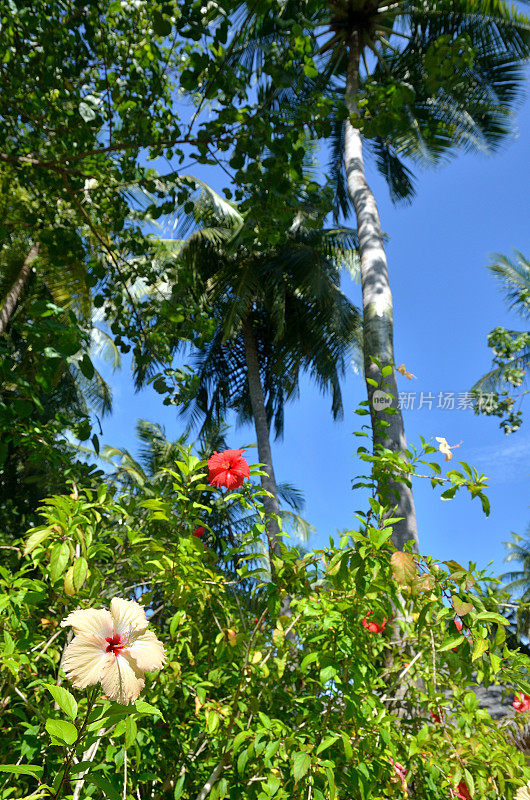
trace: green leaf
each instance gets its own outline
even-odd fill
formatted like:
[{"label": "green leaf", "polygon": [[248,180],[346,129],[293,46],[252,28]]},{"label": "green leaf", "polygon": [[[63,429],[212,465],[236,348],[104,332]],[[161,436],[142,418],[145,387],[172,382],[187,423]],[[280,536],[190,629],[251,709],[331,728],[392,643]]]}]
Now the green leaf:
[{"label": "green leaf", "polygon": [[454,610],[458,616],[462,617],[471,612],[474,608],[473,604],[462,600],[458,596],[453,596],[452,598]]},{"label": "green leaf", "polygon": [[272,797],[277,791],[281,784],[281,779],[274,775],[270,774],[267,779],[265,786],[267,790],[267,796]]},{"label": "green leaf", "polygon": [[213,734],[219,726],[219,715],[215,710],[211,709],[207,709],[205,714],[206,718],[206,728],[209,734]]},{"label": "green leaf", "polygon": [[438,648],[438,652],[442,652],[459,646],[465,640],[465,636],[459,635],[455,637],[454,636],[449,638],[444,641],[442,645]]},{"label": "green leaf", "polygon": [[487,517],[490,513],[490,502],[487,496],[482,493],[479,493],[478,496],[480,498],[482,506],[483,511]]},{"label": "green leaf", "polygon": [[76,590],[74,585],[73,576],[73,565],[67,571],[64,578],[64,590],[67,595],[71,597],[76,594]]},{"label": "green leaf", "polygon": [[70,555],[70,549],[67,542],[62,542],[55,545],[52,551],[50,559],[50,567],[49,572],[52,583],[55,583],[62,575],[68,563]]},{"label": "green leaf", "polygon": [[472,656],[472,663],[479,658],[488,650],[489,644],[489,639],[476,638],[474,646]]},{"label": "green leaf", "polygon": [[180,777],[175,784],[174,792],[173,797],[174,795],[174,800],[180,800],[183,792],[185,780],[187,779],[185,774]]},{"label": "green leaf", "polygon": [[80,360],[78,365],[80,370],[84,377],[91,381],[94,376],[95,370],[91,360],[89,356],[85,353]]},{"label": "green leaf", "polygon": [[17,774],[31,776],[38,778],[42,776],[43,772],[43,767],[38,765],[6,764],[0,764],[0,772],[5,772],[13,774]]},{"label": "green leaf", "polygon": [[125,721],[125,748],[127,749],[133,744],[136,739],[137,733],[137,726],[135,721],[132,716],[128,716]]},{"label": "green leaf", "polygon": [[333,744],[340,738],[339,734],[335,734],[325,738],[318,746],[316,752],[317,755],[325,750]]},{"label": "green leaf", "polygon": [[251,731],[244,730],[239,732],[234,738],[232,746],[232,751],[235,752],[239,749],[240,746],[245,740],[253,735]]},{"label": "green leaf", "polygon": [[154,706],[146,702],[141,700],[136,700],[135,707],[138,712],[144,714],[159,716],[164,719],[162,712]]},{"label": "green leaf", "polygon": [[353,758],[353,749],[350,741],[348,735],[344,732],[342,732],[341,735],[343,743],[344,750],[346,761],[351,761]]},{"label": "green leaf", "polygon": [[475,794],[475,787],[474,780],[471,774],[467,768],[464,768],[464,777],[471,796],[472,798]]},{"label": "green leaf", "polygon": [[162,37],[166,37],[171,34],[172,26],[170,21],[159,12],[153,12],[153,29],[156,34]]},{"label": "green leaf", "polygon": [[72,694],[63,687],[51,684],[46,684],[45,687],[48,690],[59,707],[71,720],[75,720],[77,713],[77,702]]},{"label": "green leaf", "polygon": [[312,652],[305,656],[302,661],[300,666],[301,672],[305,672],[308,666],[312,663],[318,660],[318,653]]},{"label": "green leaf", "polygon": [[77,740],[78,732],[74,724],[70,722],[48,718],[45,724],[46,729],[52,738],[54,738],[68,745],[72,745]]},{"label": "green leaf", "polygon": [[452,575],[454,575],[460,572],[466,573],[467,570],[464,567],[454,560],[442,561],[449,569]]},{"label": "green leaf", "polygon": [[488,612],[479,612],[475,618],[475,622],[482,621],[490,621],[498,623],[504,625],[509,625],[509,621],[505,618],[499,614],[492,612]]},{"label": "green leaf", "polygon": [[81,589],[85,582],[88,574],[88,563],[85,557],[81,556],[82,557],[77,558],[73,566],[73,572],[72,574],[74,587],[78,591]]},{"label": "green leaf", "polygon": [[105,794],[105,795],[113,800],[121,800],[121,795],[115,787],[105,778],[100,774],[96,772],[86,774],[85,781],[94,785],[101,789]]},{"label": "green leaf", "polygon": [[292,774],[294,778],[295,782],[297,782],[306,774],[310,767],[311,763],[311,759],[308,753],[302,752],[301,751],[294,754],[293,761]]},{"label": "green leaf", "polygon": [[494,675],[498,673],[500,669],[502,661],[500,657],[491,651],[489,655],[492,671]]},{"label": "green leaf", "polygon": [[28,555],[40,544],[47,538],[51,535],[51,531],[48,529],[44,530],[41,530],[31,534],[28,539],[24,551],[24,555]]},{"label": "green leaf", "polygon": [[323,684],[335,677],[337,670],[334,666],[330,665],[321,670],[319,677],[321,683]]}]

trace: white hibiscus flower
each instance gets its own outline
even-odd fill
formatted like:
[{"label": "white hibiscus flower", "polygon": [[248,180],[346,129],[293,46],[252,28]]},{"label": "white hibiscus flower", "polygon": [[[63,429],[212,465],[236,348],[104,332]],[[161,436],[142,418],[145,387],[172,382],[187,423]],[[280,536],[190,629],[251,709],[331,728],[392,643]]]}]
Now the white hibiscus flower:
[{"label": "white hibiscus flower", "polygon": [[76,688],[83,688],[100,682],[104,692],[109,698],[125,705],[135,701],[145,684],[144,673],[163,667],[166,659],[163,645],[152,632],[147,630],[148,624],[144,609],[138,603],[120,598],[114,598],[111,602],[110,611],[103,609],[78,610],[71,613],[61,622],[61,627],[72,626],[75,635],[64,654],[61,666]]}]

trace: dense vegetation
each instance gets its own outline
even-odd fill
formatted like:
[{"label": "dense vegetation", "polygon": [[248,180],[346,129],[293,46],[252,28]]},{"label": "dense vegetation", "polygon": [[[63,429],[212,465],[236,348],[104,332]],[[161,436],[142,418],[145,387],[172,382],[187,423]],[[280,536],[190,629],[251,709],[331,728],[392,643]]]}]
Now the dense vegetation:
[{"label": "dense vegetation", "polygon": [[[421,555],[411,478],[430,480],[434,497],[468,493],[488,515],[487,478],[465,462],[444,469],[459,445],[407,445],[397,386],[393,344],[393,302],[377,201],[366,180],[364,160],[372,157],[396,202],[414,198],[413,164],[434,165],[458,150],[495,149],[509,135],[530,52],[530,20],[502,0],[405,2],[281,0],[190,2],[146,0],[0,0],[0,593],[0,798],[127,798],[363,800],[390,797],[526,800],[530,778],[522,735],[530,706],[528,664],[529,543],[516,536],[508,557],[522,568],[505,576],[523,595],[521,605],[475,566]],[[365,475],[353,483],[368,499],[354,530],[344,530],[324,549],[294,547],[285,532],[308,534],[300,491],[275,479],[272,439],[284,430],[286,404],[296,401],[303,379],[329,395],[334,418],[344,413],[343,382],[353,358],[361,365],[368,398],[356,409]],[[123,355],[132,361],[134,387],[156,391],[182,422],[182,436],[170,442],[160,424],[139,420],[140,456],[101,441],[101,419],[114,408],[103,361],[118,369]],[[522,424],[511,391],[524,385],[530,334],[498,327],[490,334],[494,368],[476,384],[476,410],[500,416],[506,432]],[[529,262],[519,253],[513,260],[500,255],[491,269],[502,279],[511,306],[528,320]],[[517,717],[492,718],[480,701],[491,686],[501,686]],[[259,463],[241,448],[228,423],[232,419],[254,425]],[[343,288],[344,273],[361,280],[362,308],[356,308]],[[480,391],[494,395],[488,410],[481,406]]]}]

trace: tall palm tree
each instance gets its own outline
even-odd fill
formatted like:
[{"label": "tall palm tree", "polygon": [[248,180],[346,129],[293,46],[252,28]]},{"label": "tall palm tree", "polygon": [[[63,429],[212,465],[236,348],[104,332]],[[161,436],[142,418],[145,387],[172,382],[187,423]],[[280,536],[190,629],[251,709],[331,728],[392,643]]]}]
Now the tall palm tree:
[{"label": "tall palm tree", "polygon": [[340,290],[339,271],[343,261],[351,266],[356,257],[354,232],[347,228],[322,229],[318,217],[301,207],[291,227],[282,234],[276,232],[276,241],[270,245],[267,234],[261,234],[259,214],[239,210],[202,184],[193,214],[185,219],[180,234],[190,233],[178,251],[178,260],[196,275],[195,284],[212,310],[215,328],[212,340],[196,352],[197,391],[184,407],[195,420],[202,419],[205,428],[224,419],[229,408],[234,410],[241,422],[253,421],[256,433],[259,461],[265,466],[261,484],[267,493],[263,503],[269,515],[268,533],[271,550],[277,550],[281,535],[275,517],[279,515],[279,493],[274,470],[270,440],[271,425],[277,437],[283,431],[284,404],[298,394],[300,374],[306,372],[323,391],[331,391],[333,416],[343,413],[340,380],[350,356],[359,344],[360,314]]},{"label": "tall palm tree", "polygon": [[[364,364],[375,448],[388,448],[398,453],[407,452],[404,425],[398,405],[393,350],[393,307],[384,242],[376,201],[365,177],[364,158],[367,143],[396,200],[413,195],[412,174],[401,159],[406,158],[434,164],[453,149],[493,150],[511,129],[510,115],[524,78],[523,67],[530,54],[529,20],[508,3],[485,0],[435,0],[419,3],[415,0],[329,0],[325,2],[292,1],[260,12],[253,5],[245,18],[245,31],[236,31],[232,57],[257,73],[264,104],[300,108],[313,127],[319,123],[311,118],[311,98],[325,96],[336,109],[332,117],[331,166],[336,188],[337,210],[345,214],[352,208],[357,220],[363,305]],[[278,46],[290,47],[285,60],[292,63],[294,49],[290,30],[296,28],[315,42],[313,53],[318,75],[307,78],[301,65],[288,76],[285,69],[280,82],[261,72],[265,53],[271,53],[279,64]],[[393,515],[403,518],[393,528],[393,542],[400,548],[409,540],[417,548],[417,527],[411,485],[404,469],[394,473],[384,490],[398,501]],[[393,397],[392,414],[373,405],[373,395],[390,365],[391,373],[384,379],[384,387]],[[320,112],[323,105],[313,102]]]}]

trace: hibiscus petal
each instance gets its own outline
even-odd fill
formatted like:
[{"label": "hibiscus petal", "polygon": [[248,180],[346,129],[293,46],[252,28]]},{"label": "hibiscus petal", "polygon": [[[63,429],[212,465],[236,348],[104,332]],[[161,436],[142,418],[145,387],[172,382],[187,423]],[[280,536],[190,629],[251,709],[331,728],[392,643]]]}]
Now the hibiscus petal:
[{"label": "hibiscus petal", "polygon": [[131,630],[146,630],[148,623],[143,607],[134,601],[126,600],[122,598],[114,598],[111,602],[111,613],[114,624],[114,632],[120,635],[124,635]]},{"label": "hibiscus petal", "polygon": [[132,645],[127,649],[127,653],[136,661],[138,668],[144,671],[150,671],[160,669],[166,660],[163,644],[159,641],[154,633],[150,631],[146,631],[136,639]]},{"label": "hibiscus petal", "polygon": [[142,672],[128,655],[127,653],[123,652],[116,656],[112,654],[112,659],[105,664],[101,676],[101,684],[106,695],[112,700],[124,705],[134,702],[138,697],[145,683]]},{"label": "hibiscus petal", "polygon": [[76,688],[84,688],[99,682],[105,663],[109,660],[109,656],[114,657],[112,653],[106,653],[106,641],[96,636],[85,636],[80,634],[76,636],[66,648],[61,664],[63,669]]},{"label": "hibiscus petal", "polygon": [[85,609],[71,612],[61,623],[62,627],[73,626],[75,636],[79,634],[86,636],[100,636],[103,640],[108,636],[113,636],[113,622],[112,617],[109,611],[105,609]]},{"label": "hibiscus petal", "polygon": [[236,475],[231,471],[227,471],[226,475],[224,479],[224,484],[229,491],[238,486],[238,480]]}]

